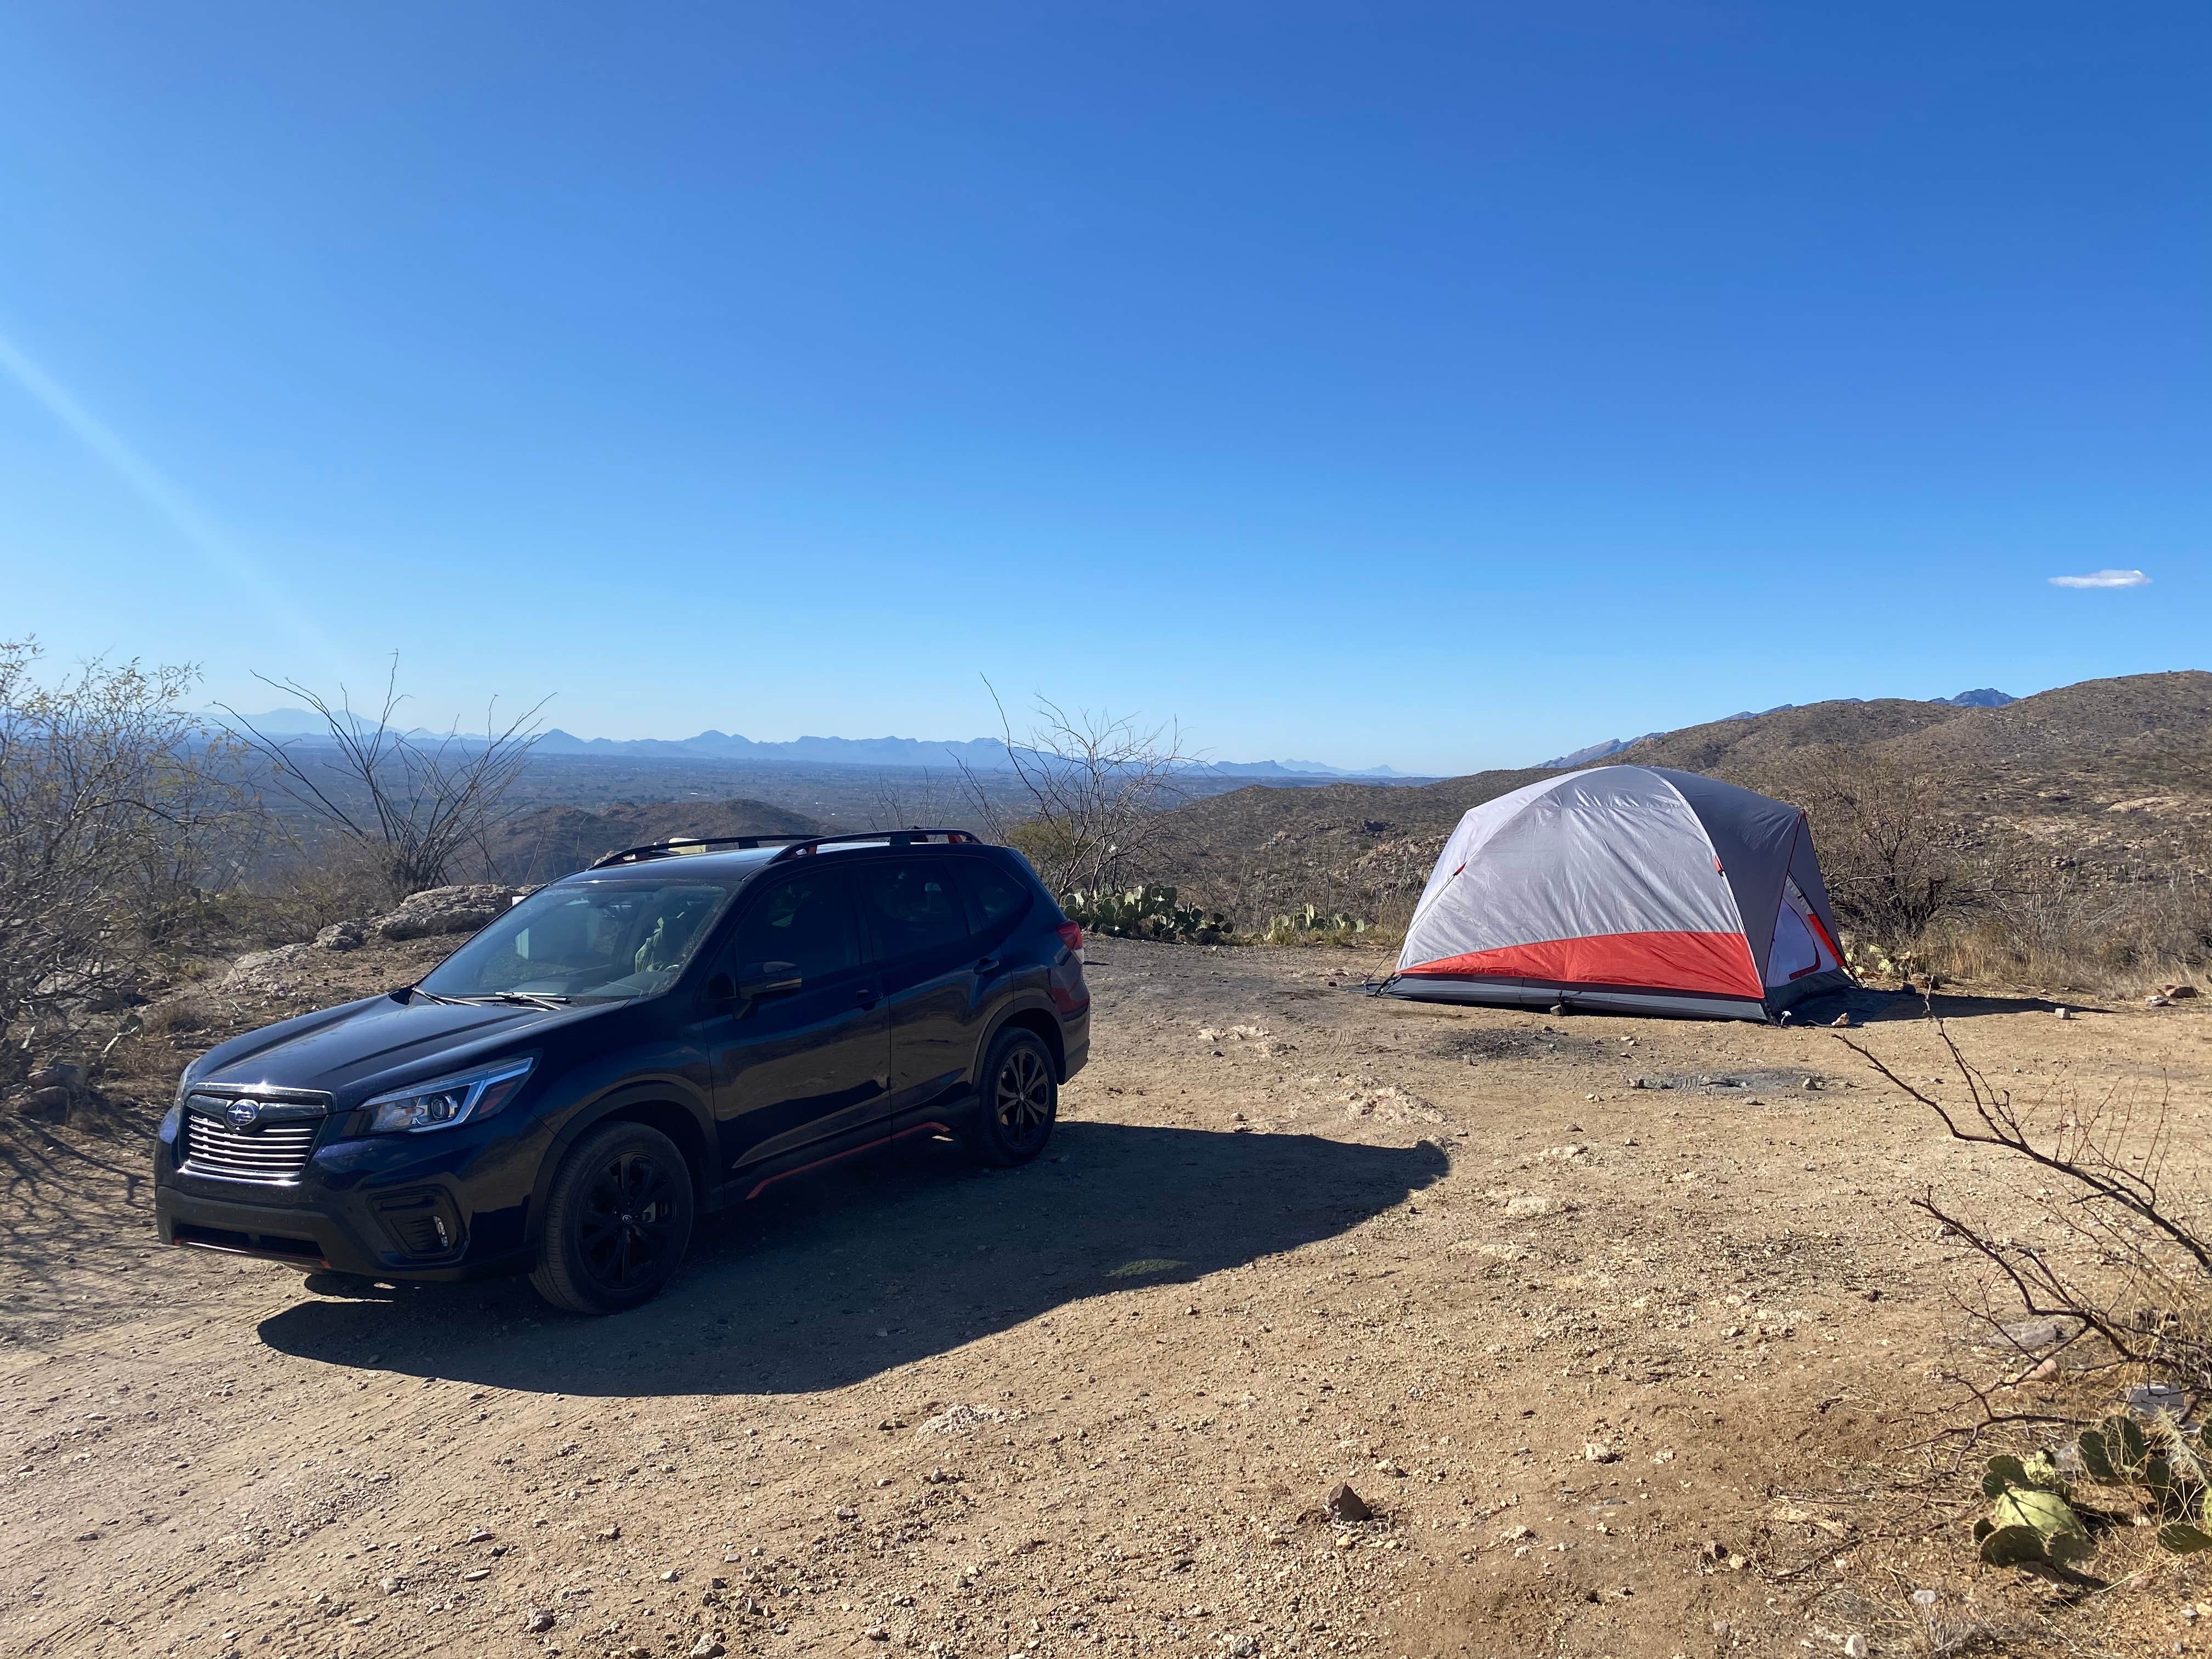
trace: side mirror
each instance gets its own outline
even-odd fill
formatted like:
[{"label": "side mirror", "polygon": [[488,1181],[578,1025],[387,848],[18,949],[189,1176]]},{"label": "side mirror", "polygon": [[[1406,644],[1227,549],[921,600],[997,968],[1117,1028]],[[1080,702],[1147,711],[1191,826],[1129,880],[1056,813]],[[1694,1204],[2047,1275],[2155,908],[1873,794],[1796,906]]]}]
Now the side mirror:
[{"label": "side mirror", "polygon": [[785,961],[770,961],[745,966],[738,986],[738,994],[748,1000],[793,994],[802,988],[803,977],[797,964]]}]

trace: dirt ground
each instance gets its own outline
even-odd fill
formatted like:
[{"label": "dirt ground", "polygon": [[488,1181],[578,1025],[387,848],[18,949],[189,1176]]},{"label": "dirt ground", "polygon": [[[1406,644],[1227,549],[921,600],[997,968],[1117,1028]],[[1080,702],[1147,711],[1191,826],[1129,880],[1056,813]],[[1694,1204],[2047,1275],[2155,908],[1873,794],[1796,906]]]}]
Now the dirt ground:
[{"label": "dirt ground", "polygon": [[[1955,1144],[1821,1029],[1533,1015],[1370,1000],[1345,988],[1373,963],[1345,951],[1205,950],[1095,941],[1096,1044],[1047,1159],[1019,1173],[980,1173],[947,1146],[803,1186],[708,1224],[680,1279],[648,1310],[600,1322],[552,1316],[520,1285],[323,1296],[288,1269],[153,1245],[143,1142],[129,1127],[18,1126],[0,1221],[0,1652],[238,1656],[869,1654],[903,1648],[948,1659],[1601,1655],[1948,1651],[2028,1642],[2050,1593],[1972,1565],[1954,1481],[1901,1500],[1888,1477],[1928,1479],[1919,1443],[1961,1411],[1938,1374],[1972,1358],[1954,1294],[1963,1253],[1906,1203],[1932,1181],[1965,1209],[2001,1212],[2012,1176]],[[2203,1124],[2212,1020],[2202,1006],[2054,1014],[2038,1001],[1944,998],[1953,1035],[2002,1080],[2166,1091],[2187,1128]],[[420,971],[413,948],[348,957],[210,1000],[210,1029],[173,1028],[174,1065],[230,1027]],[[1853,993],[1862,1038],[1915,1079],[1943,1072],[1917,1000]],[[2128,1643],[2187,1648],[2191,1566],[2136,1588]],[[1376,1518],[1339,1524],[1323,1502],[1347,1480]]]}]

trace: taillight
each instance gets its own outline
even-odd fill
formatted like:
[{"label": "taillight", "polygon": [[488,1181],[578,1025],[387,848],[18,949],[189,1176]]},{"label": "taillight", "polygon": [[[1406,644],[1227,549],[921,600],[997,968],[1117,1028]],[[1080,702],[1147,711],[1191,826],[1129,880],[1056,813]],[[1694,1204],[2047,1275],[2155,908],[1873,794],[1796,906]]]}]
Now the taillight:
[{"label": "taillight", "polygon": [[1073,921],[1064,921],[1055,930],[1058,936],[1071,953],[1080,957],[1084,945],[1084,936],[1080,925]]}]

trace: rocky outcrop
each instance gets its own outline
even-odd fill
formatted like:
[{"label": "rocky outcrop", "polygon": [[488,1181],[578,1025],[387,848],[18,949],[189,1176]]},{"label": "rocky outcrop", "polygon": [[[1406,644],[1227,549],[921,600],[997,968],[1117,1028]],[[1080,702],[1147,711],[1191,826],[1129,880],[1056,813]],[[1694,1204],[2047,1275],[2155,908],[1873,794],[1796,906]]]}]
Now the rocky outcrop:
[{"label": "rocky outcrop", "polygon": [[[393,912],[362,926],[362,932],[386,940],[399,941],[445,934],[473,932],[496,917],[532,889],[490,884],[466,884],[426,890],[409,896]],[[325,948],[349,948],[340,944]]]},{"label": "rocky outcrop", "polygon": [[295,976],[292,971],[303,957],[311,956],[318,949],[314,944],[299,943],[247,954],[237,958],[218,985],[221,990],[270,991],[288,988]]},{"label": "rocky outcrop", "polygon": [[475,932],[535,888],[489,884],[463,884],[422,890],[408,896],[394,910],[379,917],[346,919],[322,928],[312,940],[251,953],[237,958],[218,985],[221,989],[269,993],[295,988],[302,972],[313,969],[308,959],[319,951],[349,951],[374,943],[404,941]]}]

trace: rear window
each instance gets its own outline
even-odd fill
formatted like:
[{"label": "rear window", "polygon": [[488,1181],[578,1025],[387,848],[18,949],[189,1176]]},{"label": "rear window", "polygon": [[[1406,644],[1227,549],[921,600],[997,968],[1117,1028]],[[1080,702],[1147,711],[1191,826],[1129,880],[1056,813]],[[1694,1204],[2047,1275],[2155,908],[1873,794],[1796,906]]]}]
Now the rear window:
[{"label": "rear window", "polygon": [[854,886],[870,932],[883,958],[894,959],[964,943],[969,932],[965,910],[950,880],[949,860],[871,861],[854,870]]},{"label": "rear window", "polygon": [[986,933],[1018,919],[1031,905],[1034,897],[1027,885],[988,860],[978,858],[963,858],[958,861],[957,879],[966,902],[970,927],[975,933]]}]

